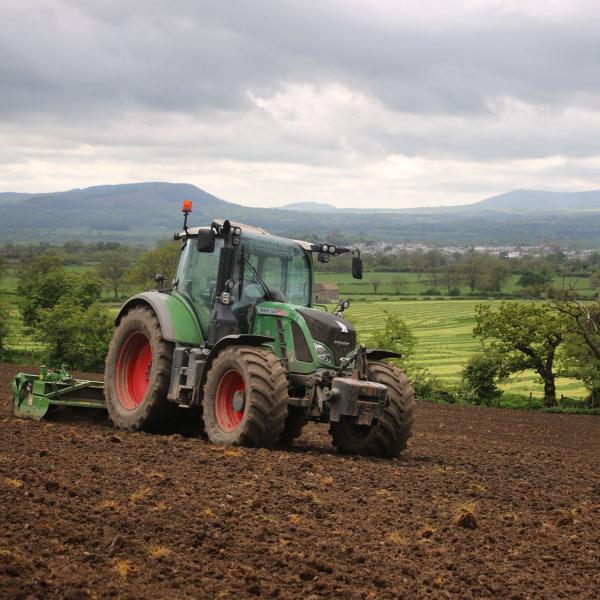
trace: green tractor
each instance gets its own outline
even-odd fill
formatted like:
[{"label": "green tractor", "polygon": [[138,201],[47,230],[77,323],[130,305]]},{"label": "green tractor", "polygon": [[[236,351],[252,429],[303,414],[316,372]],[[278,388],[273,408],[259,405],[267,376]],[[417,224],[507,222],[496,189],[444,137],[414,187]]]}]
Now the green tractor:
[{"label": "green tractor", "polygon": [[121,308],[106,359],[103,399],[97,397],[98,383],[73,381],[69,376],[37,377],[20,374],[14,381],[15,413],[39,418],[51,404],[105,405],[113,424],[122,429],[157,431],[184,415],[202,425],[208,439],[215,444],[271,447],[293,441],[308,421],[329,423],[332,442],[341,452],[394,458],[405,448],[411,432],[415,404],[413,391],[403,371],[383,360],[400,356],[394,352],[357,346],[355,329],[342,317],[349,301],[342,301],[333,314],[313,308],[313,254],[322,262],[351,251],[353,277],[362,278],[362,264],[359,251],[330,244],[315,244],[278,237],[252,226],[217,220],[207,227],[187,227],[191,203],[184,202],[185,226],[174,238],[182,243],[179,267],[171,288],[165,290],[164,277],[157,275],[158,289],[135,295]]}]

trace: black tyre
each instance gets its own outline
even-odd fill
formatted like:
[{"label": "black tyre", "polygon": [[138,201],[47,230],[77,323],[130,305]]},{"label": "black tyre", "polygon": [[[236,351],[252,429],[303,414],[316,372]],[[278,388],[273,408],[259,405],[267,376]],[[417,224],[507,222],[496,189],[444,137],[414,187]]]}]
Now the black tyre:
[{"label": "black tyre", "polygon": [[296,406],[288,406],[288,414],[285,422],[284,429],[280,437],[279,442],[282,445],[288,445],[292,443],[294,439],[300,436],[303,428],[307,422],[304,409]]},{"label": "black tyre", "polygon": [[389,403],[382,417],[376,422],[368,426],[354,424],[351,419],[343,416],[341,422],[331,422],[330,430],[333,445],[342,453],[355,454],[391,458],[397,457],[406,447],[410,436],[414,415],[415,403],[414,392],[406,375],[403,371],[394,365],[372,360],[368,365],[369,380],[387,385]]},{"label": "black tyre", "polygon": [[276,445],[283,431],[287,415],[288,385],[286,373],[279,359],[269,350],[265,348],[244,346],[233,346],[223,350],[214,361],[207,375],[202,402],[205,431],[210,441],[217,444],[272,447]]},{"label": "black tyre", "polygon": [[105,401],[110,419],[118,427],[124,429],[154,431],[163,431],[172,428],[175,408],[167,399],[171,370],[173,351],[173,344],[163,339],[159,322],[154,312],[148,307],[141,306],[132,309],[123,317],[115,330],[107,353],[105,372]]}]

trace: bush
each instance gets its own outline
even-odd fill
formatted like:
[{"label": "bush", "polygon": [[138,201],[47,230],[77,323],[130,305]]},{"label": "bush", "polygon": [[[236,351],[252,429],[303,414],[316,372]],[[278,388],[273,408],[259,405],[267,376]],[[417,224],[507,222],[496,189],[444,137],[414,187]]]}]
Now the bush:
[{"label": "bush", "polygon": [[502,372],[501,361],[492,351],[487,350],[472,356],[467,363],[462,372],[464,398],[467,402],[479,405],[483,404],[489,406],[500,400],[503,392],[497,386],[498,381],[506,377]]},{"label": "bush", "polygon": [[36,339],[44,344],[47,349],[44,355],[44,360],[54,367],[65,363],[71,368],[90,371],[103,371],[105,358],[113,329],[113,319],[107,308],[96,303],[85,308],[73,297],[64,297],[52,308],[40,310],[40,319],[34,335]]},{"label": "bush", "polygon": [[420,367],[413,364],[406,365],[407,373],[414,389],[416,398],[420,400],[449,403],[455,403],[457,399],[456,393],[446,385],[442,384],[437,377],[426,368]]},{"label": "bush", "polygon": [[17,287],[18,303],[23,321],[27,327],[35,327],[39,323],[41,311],[52,308],[63,298],[67,297],[74,298],[83,308],[87,308],[99,298],[102,287],[101,281],[89,274],[78,275],[66,272],[59,257],[55,254],[48,253],[37,257],[22,269]]},{"label": "bush", "polygon": [[369,345],[373,348],[378,348],[400,353],[404,362],[412,355],[416,343],[416,339],[406,324],[399,315],[384,310],[385,319],[383,328],[375,332],[371,337]]},{"label": "bush", "polygon": [[448,289],[448,296],[460,296],[461,293],[459,288],[455,287]]},{"label": "bush", "polygon": [[435,288],[429,288],[422,292],[421,291],[421,295],[428,296],[438,296],[442,295],[442,293],[439,289]]}]

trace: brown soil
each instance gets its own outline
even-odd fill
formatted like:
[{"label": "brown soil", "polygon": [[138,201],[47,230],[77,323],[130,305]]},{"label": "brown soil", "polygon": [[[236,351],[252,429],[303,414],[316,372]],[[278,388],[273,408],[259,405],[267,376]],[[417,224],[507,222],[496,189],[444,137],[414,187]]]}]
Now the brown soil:
[{"label": "brown soil", "polygon": [[[40,423],[13,418],[6,407],[0,419],[0,494],[3,514],[0,542],[0,596],[8,598],[68,598],[101,597],[136,598],[330,598],[596,598],[600,583],[600,479],[598,473],[600,421],[597,417],[539,414],[424,404],[418,406],[414,435],[404,456],[394,461],[340,456],[331,450],[326,426],[310,426],[291,451],[217,448],[199,439],[114,431],[99,412],[61,412]],[[14,364],[0,367],[0,389],[5,399]]]}]

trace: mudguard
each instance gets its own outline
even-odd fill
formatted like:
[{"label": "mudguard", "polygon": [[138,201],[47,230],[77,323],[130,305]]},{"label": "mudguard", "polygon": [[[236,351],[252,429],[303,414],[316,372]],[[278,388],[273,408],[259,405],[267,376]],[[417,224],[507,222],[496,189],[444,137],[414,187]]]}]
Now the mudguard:
[{"label": "mudguard", "polygon": [[223,337],[211,348],[204,367],[200,381],[200,389],[202,389],[204,385],[208,371],[209,371],[212,363],[221,351],[225,348],[234,345],[243,345],[256,347],[275,342],[274,338],[268,336],[248,334],[236,334]]},{"label": "mudguard", "polygon": [[159,321],[164,339],[181,344],[200,346],[204,341],[204,334],[193,310],[184,297],[176,292],[147,291],[136,295],[129,299],[121,308],[115,321],[115,325],[119,324],[123,315],[136,306],[147,305],[155,312]]},{"label": "mudguard", "polygon": [[380,360],[388,358],[401,358],[402,356],[401,354],[396,352],[384,350],[372,349],[367,349],[366,352],[368,360]]}]

